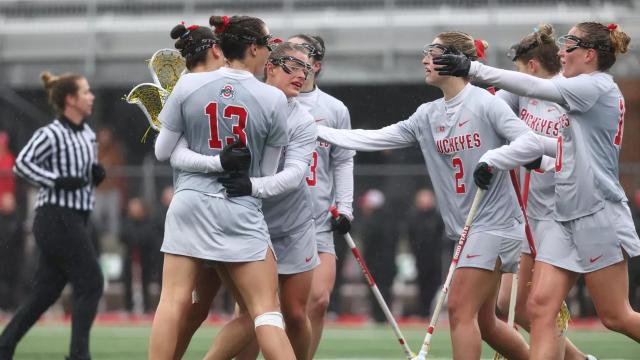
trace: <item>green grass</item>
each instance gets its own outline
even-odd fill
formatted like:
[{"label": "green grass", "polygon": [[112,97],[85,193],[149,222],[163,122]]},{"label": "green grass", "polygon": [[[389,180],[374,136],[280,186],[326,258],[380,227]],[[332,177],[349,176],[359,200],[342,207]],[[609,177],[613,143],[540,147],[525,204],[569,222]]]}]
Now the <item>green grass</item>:
[{"label": "green grass", "polygon": [[[377,326],[350,327],[327,327],[317,358],[319,359],[403,359],[403,353],[389,328]],[[93,329],[91,346],[94,360],[129,359],[146,359],[148,339],[150,331],[149,326],[135,326],[97,326]],[[18,347],[15,360],[62,359],[67,353],[70,330],[69,326],[47,325],[40,325],[31,330]],[[640,359],[640,345],[621,335],[602,330],[587,331],[583,330],[579,331],[570,331],[570,337],[582,350],[596,355],[600,359]],[[185,359],[201,359],[219,328],[206,326],[196,333]],[[433,358],[447,359],[452,357],[448,333],[445,329],[439,329],[435,334],[432,349]],[[402,330],[414,352],[418,351],[424,335],[423,328],[410,327]],[[492,358],[493,352],[485,345],[482,358]]]}]

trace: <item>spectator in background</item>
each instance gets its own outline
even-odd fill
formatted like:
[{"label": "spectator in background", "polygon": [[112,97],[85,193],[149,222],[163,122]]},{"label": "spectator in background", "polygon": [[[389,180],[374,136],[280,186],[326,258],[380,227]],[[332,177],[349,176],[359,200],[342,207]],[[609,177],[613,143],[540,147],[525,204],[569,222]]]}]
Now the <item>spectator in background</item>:
[{"label": "spectator in background", "polygon": [[[380,190],[370,189],[359,198],[360,217],[357,223],[361,240],[362,238],[365,259],[382,295],[388,304],[393,302],[392,287],[397,270],[395,265],[396,247],[398,239],[398,227],[388,221],[388,213],[384,211],[385,195]],[[372,294],[370,294],[371,314],[374,321],[381,323],[387,320]]]},{"label": "spectator in background", "polygon": [[122,145],[114,137],[111,129],[105,128],[100,128],[97,133],[98,151],[99,161],[110,174],[116,174],[116,176],[110,176],[97,188],[95,206],[92,214],[92,218],[97,228],[101,245],[106,241],[116,241],[120,234],[123,198],[126,199],[126,183],[123,177],[117,176],[117,172],[113,169],[125,165],[125,157]]},{"label": "spectator in background", "polygon": [[440,214],[437,209],[434,193],[431,189],[421,189],[415,195],[414,206],[410,211],[407,218],[407,234],[413,253],[416,258],[417,282],[419,289],[419,306],[415,315],[426,317],[430,316],[431,303],[438,289],[442,279],[442,267],[441,263],[444,225]]},{"label": "spectator in background", "polygon": [[[134,277],[141,279],[141,284],[143,304],[143,311],[147,313],[152,312],[156,306],[152,301],[151,284],[159,282],[159,271],[158,262],[160,251],[161,239],[154,230],[154,223],[149,214],[148,207],[141,198],[135,197],[128,201],[127,212],[123,223],[121,239],[126,248],[123,275],[125,287],[125,302],[126,310],[130,313],[134,311],[133,286]],[[134,272],[142,276],[134,276]]]},{"label": "spectator in background", "polygon": [[[640,257],[636,257],[634,258],[629,258],[629,299],[632,307],[636,312],[640,311]],[[636,232],[640,233],[640,189],[636,189],[633,197],[633,201],[630,201],[630,208],[635,226]]]},{"label": "spectator in background", "polygon": [[13,195],[15,201],[15,190],[16,188],[15,177],[13,173],[13,167],[15,164],[15,157],[9,148],[9,137],[7,133],[1,130],[0,135],[0,197],[6,193],[9,193]]},{"label": "spectator in background", "polygon": [[0,309],[7,311],[12,311],[16,309],[19,304],[21,293],[22,273],[25,248],[24,243],[24,234],[22,224],[16,212],[16,200],[13,192],[2,192],[0,195]]}]

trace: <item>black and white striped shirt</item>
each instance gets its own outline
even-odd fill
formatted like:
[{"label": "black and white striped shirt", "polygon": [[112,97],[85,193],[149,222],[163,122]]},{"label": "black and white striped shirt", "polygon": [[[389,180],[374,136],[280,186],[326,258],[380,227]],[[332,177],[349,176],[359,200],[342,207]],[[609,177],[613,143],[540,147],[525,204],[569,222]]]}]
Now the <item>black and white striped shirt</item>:
[{"label": "black and white striped shirt", "polygon": [[[37,130],[27,144],[18,155],[14,169],[16,174],[40,187],[35,208],[45,205],[54,205],[84,211],[92,210],[94,203],[94,189],[91,183],[91,165],[97,163],[97,147],[95,134],[86,122],[80,125],[74,124],[62,116],[48,125]],[[54,181],[60,177],[81,177],[87,180],[88,185],[76,190],[70,191],[55,188]]]}]

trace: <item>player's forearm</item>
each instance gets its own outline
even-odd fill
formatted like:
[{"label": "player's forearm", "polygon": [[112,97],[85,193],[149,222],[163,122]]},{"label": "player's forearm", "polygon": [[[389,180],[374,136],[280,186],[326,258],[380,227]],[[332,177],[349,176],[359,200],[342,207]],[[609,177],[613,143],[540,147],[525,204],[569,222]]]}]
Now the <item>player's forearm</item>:
[{"label": "player's forearm", "polygon": [[275,174],[277,170],[282,150],[282,146],[271,146],[267,145],[264,150],[262,156],[262,160],[260,166],[260,171],[262,176],[269,176]]},{"label": "player's forearm", "polygon": [[542,140],[542,136],[537,135],[530,130],[514,140],[509,145],[505,145],[488,151],[480,158],[479,162],[485,162],[492,167],[501,170],[509,170],[532,162],[542,156],[544,152],[544,146]]},{"label": "player's forearm", "polygon": [[551,80],[540,78],[530,75],[514,71],[500,69],[485,65],[474,60],[471,64],[469,75],[475,79],[495,86],[521,96],[531,97],[558,103],[562,103],[563,99],[561,94]]},{"label": "player's forearm", "polygon": [[156,139],[154,147],[155,154],[156,158],[160,161],[164,161],[169,160],[170,156],[179,140],[182,134],[183,133],[176,132],[169,130],[165,127],[162,127]]},{"label": "player's forearm", "polygon": [[353,210],[352,205],[353,201],[354,185],[353,172],[354,162],[352,157],[345,159],[334,159],[334,173],[335,195],[336,205],[339,213],[345,215],[351,220],[353,220]]},{"label": "player's forearm", "polygon": [[363,130],[359,129],[355,130],[335,129],[323,126],[318,126],[318,137],[334,145],[349,149],[360,151],[378,151],[382,150],[404,148],[412,145],[401,135],[397,128],[392,125],[381,129],[375,130]]},{"label": "player's forearm", "polygon": [[304,180],[308,167],[308,163],[300,160],[288,160],[283,170],[274,175],[256,178],[251,178],[252,190],[252,196],[260,198],[266,198],[289,192],[297,188]]},{"label": "player's forearm", "polygon": [[223,172],[222,166],[220,160],[219,155],[212,156],[200,154],[189,149],[186,139],[182,136],[170,157],[170,163],[173,168],[190,172],[210,173],[211,172]]}]

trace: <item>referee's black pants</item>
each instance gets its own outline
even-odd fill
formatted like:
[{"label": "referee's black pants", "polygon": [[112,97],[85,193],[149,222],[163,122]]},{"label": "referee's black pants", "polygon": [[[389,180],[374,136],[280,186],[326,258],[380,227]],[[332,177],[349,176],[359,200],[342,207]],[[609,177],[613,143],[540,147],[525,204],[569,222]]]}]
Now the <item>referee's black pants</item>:
[{"label": "referee's black pants", "polygon": [[33,291],[19,308],[0,336],[0,360],[11,359],[17,344],[39,318],[59,297],[67,282],[71,283],[73,291],[71,342],[69,359],[90,359],[89,344],[90,330],[96,314],[97,308],[103,289],[103,278],[94,247],[90,240],[87,225],[88,213],[56,206],[43,206],[37,209],[33,227],[35,239],[40,251],[40,257],[33,284]]}]

